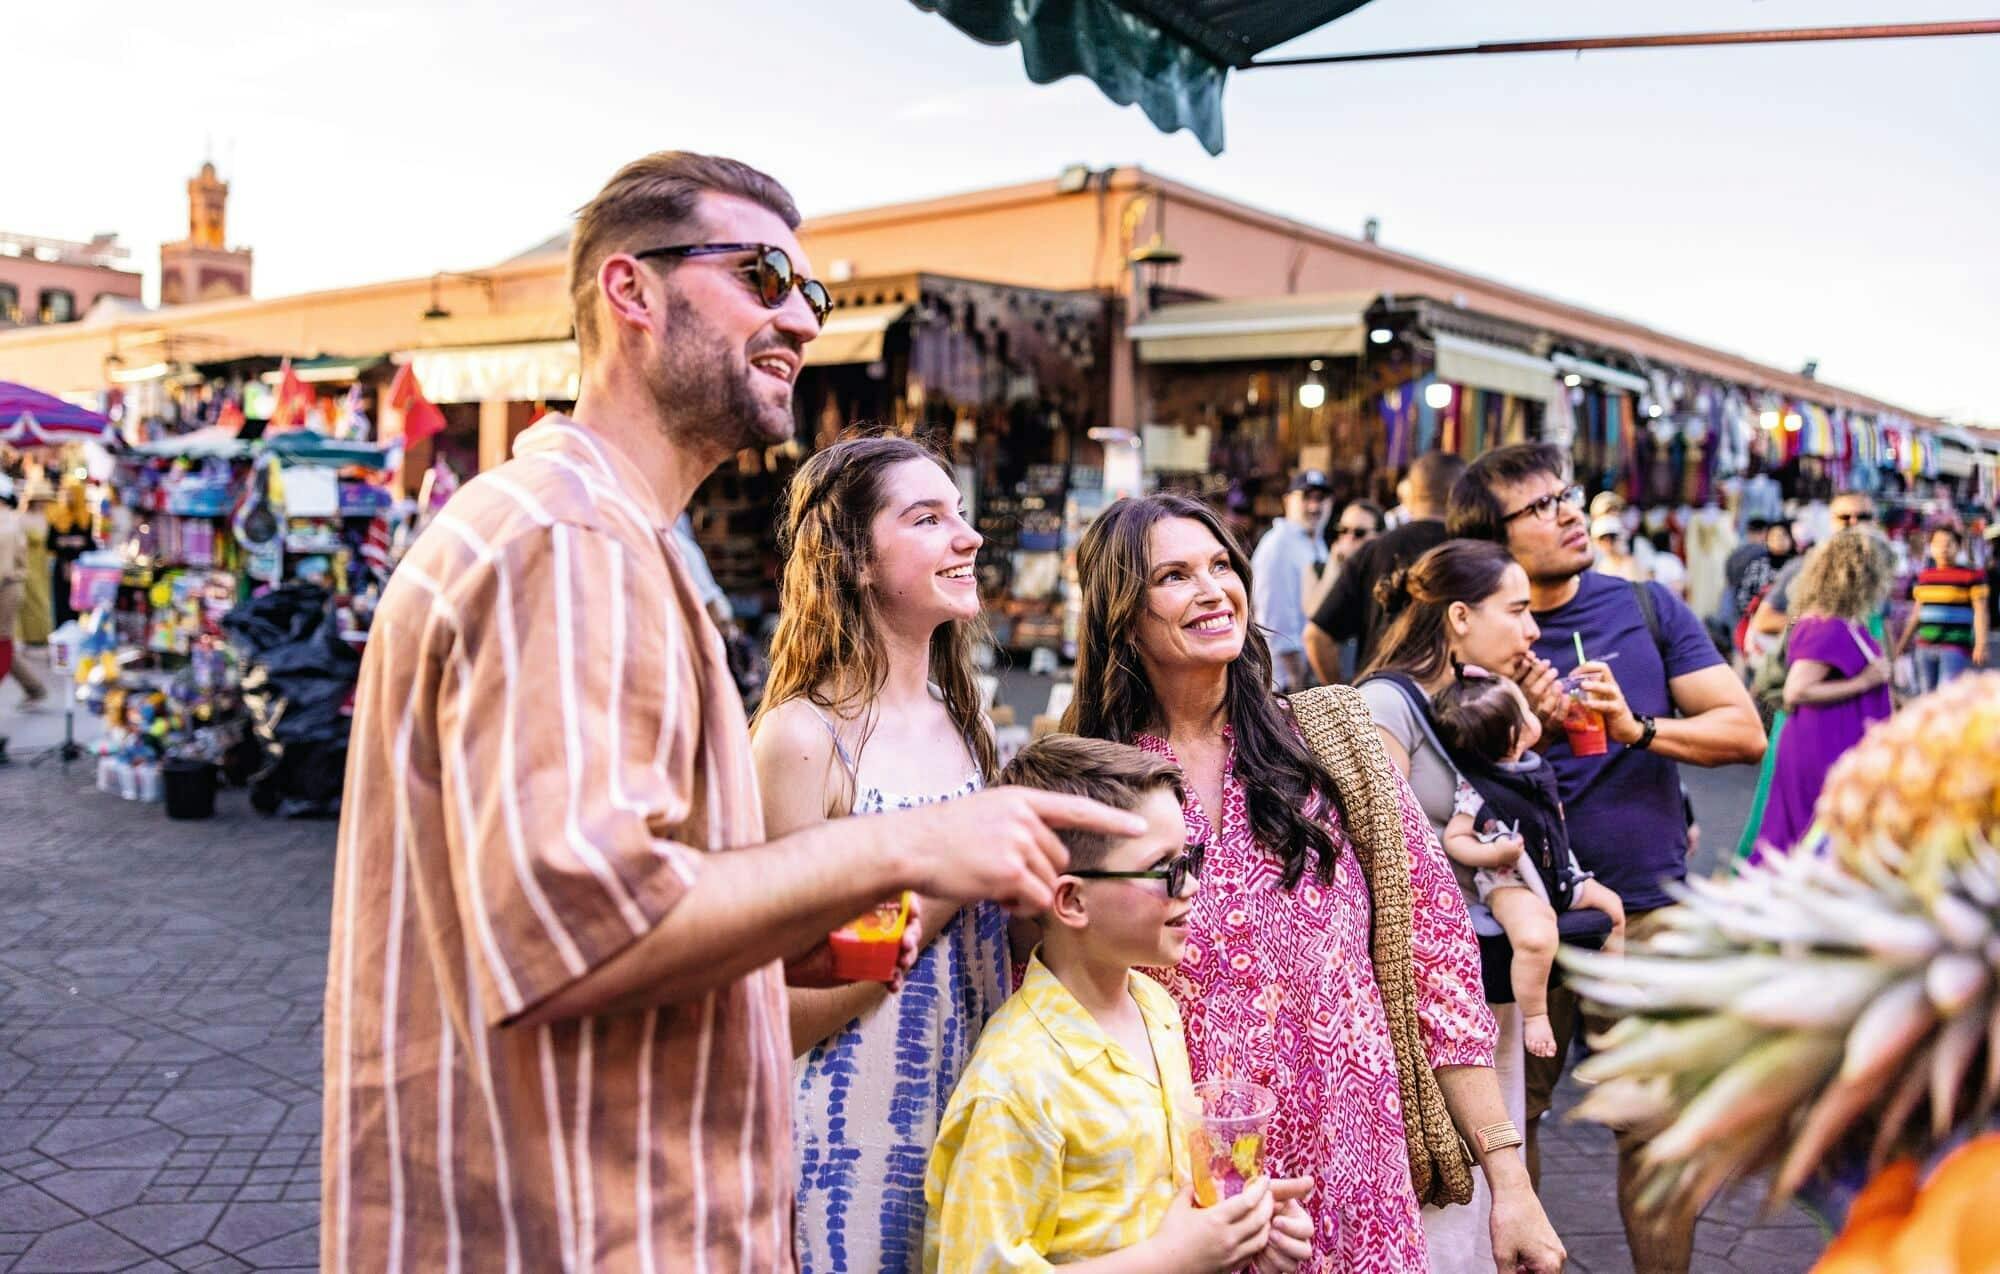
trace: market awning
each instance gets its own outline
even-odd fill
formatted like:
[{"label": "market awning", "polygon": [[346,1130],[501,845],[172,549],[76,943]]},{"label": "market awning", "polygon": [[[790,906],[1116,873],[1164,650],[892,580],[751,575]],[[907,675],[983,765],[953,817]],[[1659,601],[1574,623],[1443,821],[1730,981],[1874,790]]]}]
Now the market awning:
[{"label": "market awning", "polygon": [[579,390],[580,366],[576,341],[567,340],[415,350],[397,356],[397,360],[410,363],[428,400],[438,403],[482,402],[491,399],[528,402],[576,399]]},{"label": "market awning", "polygon": [[1564,373],[1577,375],[1583,379],[1641,394],[1651,393],[1651,384],[1643,377],[1570,355],[1555,353],[1549,360],[1556,369]]},{"label": "market awning", "polygon": [[1514,349],[1439,331],[1433,337],[1436,350],[1435,373],[1439,379],[1461,385],[1545,402],[1553,396],[1558,386],[1555,366],[1548,360]]},{"label": "market awning", "polygon": [[1369,0],[1070,0],[1027,4],[1019,0],[911,0],[921,9],[941,15],[972,38],[994,45],[1020,43],[1028,78],[1044,85],[1070,75],[1085,75],[1118,105],[1138,104],[1155,126],[1167,133],[1188,128],[1212,155],[1223,150],[1222,90],[1228,70],[1246,66],[1256,55],[1358,9]]},{"label": "market awning", "polygon": [[803,355],[806,366],[820,366],[873,363],[881,358],[887,331],[912,308],[906,302],[835,309],[822,327],[819,336],[805,345]]},{"label": "market awning", "polygon": [[1366,339],[1366,314],[1378,295],[1370,291],[1175,304],[1160,307],[1126,332],[1138,345],[1140,361],[1152,363],[1236,361],[1284,358],[1348,357],[1360,354]]}]

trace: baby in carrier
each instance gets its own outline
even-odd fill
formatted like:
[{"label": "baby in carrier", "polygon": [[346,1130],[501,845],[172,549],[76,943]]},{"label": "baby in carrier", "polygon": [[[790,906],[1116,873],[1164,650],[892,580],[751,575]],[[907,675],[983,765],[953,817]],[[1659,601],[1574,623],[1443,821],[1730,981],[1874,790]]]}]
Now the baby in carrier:
[{"label": "baby in carrier", "polygon": [[1579,869],[1571,853],[1555,774],[1533,749],[1542,727],[1515,682],[1470,668],[1432,698],[1433,721],[1460,774],[1454,815],[1445,828],[1444,847],[1448,857],[1472,870],[1476,892],[1505,932],[1512,949],[1511,982],[1523,1019],[1523,1039],[1529,1053],[1550,1058],[1557,1048],[1547,1013],[1548,980],[1559,938],[1557,913],[1573,909],[1593,909],[1610,915],[1613,928],[1605,949],[1622,947],[1624,914],[1617,894]]}]

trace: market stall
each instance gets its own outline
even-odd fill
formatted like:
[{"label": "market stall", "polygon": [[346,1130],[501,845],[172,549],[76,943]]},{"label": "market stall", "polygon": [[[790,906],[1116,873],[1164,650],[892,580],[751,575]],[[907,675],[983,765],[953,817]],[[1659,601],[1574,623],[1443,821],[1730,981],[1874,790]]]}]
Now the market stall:
[{"label": "market stall", "polygon": [[175,775],[211,792],[218,771],[251,784],[258,808],[295,814],[337,811],[349,701],[370,616],[391,564],[398,526],[407,514],[389,491],[396,449],[297,429],[252,442],[212,428],[131,448],[120,456],[111,484],[116,496],[108,547],[81,556],[70,575],[70,598],[84,620],[64,639],[74,647],[79,698],[107,727],[99,751],[99,786],[131,799],[172,798]]}]

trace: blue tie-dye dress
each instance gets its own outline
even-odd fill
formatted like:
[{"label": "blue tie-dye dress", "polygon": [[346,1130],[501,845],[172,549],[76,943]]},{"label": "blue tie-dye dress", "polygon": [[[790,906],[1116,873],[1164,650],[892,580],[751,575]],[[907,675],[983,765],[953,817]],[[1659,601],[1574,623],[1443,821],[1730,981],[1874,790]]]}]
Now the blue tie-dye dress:
[{"label": "blue tie-dye dress", "polygon": [[[991,902],[963,908],[919,957],[902,989],[796,1062],[797,1246],[803,1274],[903,1274],[921,1269],[925,1175],[939,1120],[985,1024],[1007,996],[1009,955],[1006,913]],[[852,813],[864,815],[957,799],[981,789],[976,774],[954,790],[933,796],[901,796],[861,787]],[[854,770],[844,748],[840,748],[842,762]]]}]

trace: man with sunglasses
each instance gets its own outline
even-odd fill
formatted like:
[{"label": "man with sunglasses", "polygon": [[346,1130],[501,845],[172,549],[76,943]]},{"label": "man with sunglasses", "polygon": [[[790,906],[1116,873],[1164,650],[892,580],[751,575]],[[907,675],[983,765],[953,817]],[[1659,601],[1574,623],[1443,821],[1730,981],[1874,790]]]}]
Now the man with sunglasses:
[{"label": "man with sunglasses", "polygon": [[[1779,573],[1751,621],[1750,630],[1760,635],[1773,638],[1785,632],[1788,626],[1791,591],[1803,570],[1808,554],[1800,553]],[[1849,490],[1836,495],[1827,508],[1834,531],[1858,526],[1875,529],[1877,510],[1872,496],[1864,492]]]},{"label": "man with sunglasses", "polygon": [[743,713],[715,630],[673,542],[673,526],[701,480],[736,451],[793,437],[792,387],[829,300],[806,274],[792,199],[773,179],[732,160],[670,151],[630,163],[579,213],[570,253],[582,379],[575,412],[545,418],[518,438],[513,459],[465,485],[409,551],[384,593],[359,681],[337,862],[325,1026],[322,1264],[325,1269],[792,1270],[791,1056],[784,984],[828,985],[827,933],[901,891],[1043,911],[1068,860],[1057,829],[1135,835],[1143,820],[1077,796],[999,789],[915,811],[828,822],[766,845]]},{"label": "man with sunglasses", "polygon": [[[1494,450],[1474,461],[1452,491],[1449,522],[1452,535],[1503,543],[1529,576],[1532,614],[1541,631],[1533,649],[1541,660],[1566,669],[1576,665],[1578,640],[1589,658],[1586,702],[1603,712],[1609,743],[1604,755],[1575,756],[1559,727],[1565,699],[1529,693],[1547,724],[1548,756],[1557,777],[1574,853],[1582,866],[1620,896],[1636,930],[1648,912],[1671,903],[1665,884],[1687,875],[1688,827],[1676,763],[1710,766],[1757,762],[1765,749],[1763,730],[1745,687],[1720,657],[1702,622],[1676,597],[1656,583],[1636,584],[1595,571],[1583,490],[1571,484],[1564,452],[1549,444],[1522,444]],[[1636,1209],[1637,1144],[1620,1140],[1619,1197],[1632,1258],[1641,1274],[1686,1274],[1691,1258],[1693,1218],[1651,1220]],[[1565,1049],[1554,1059],[1527,1058],[1528,1146],[1561,1072]],[[1573,1038],[1578,1016],[1575,996],[1560,987],[1550,993],[1550,1016],[1559,1044]]]}]

